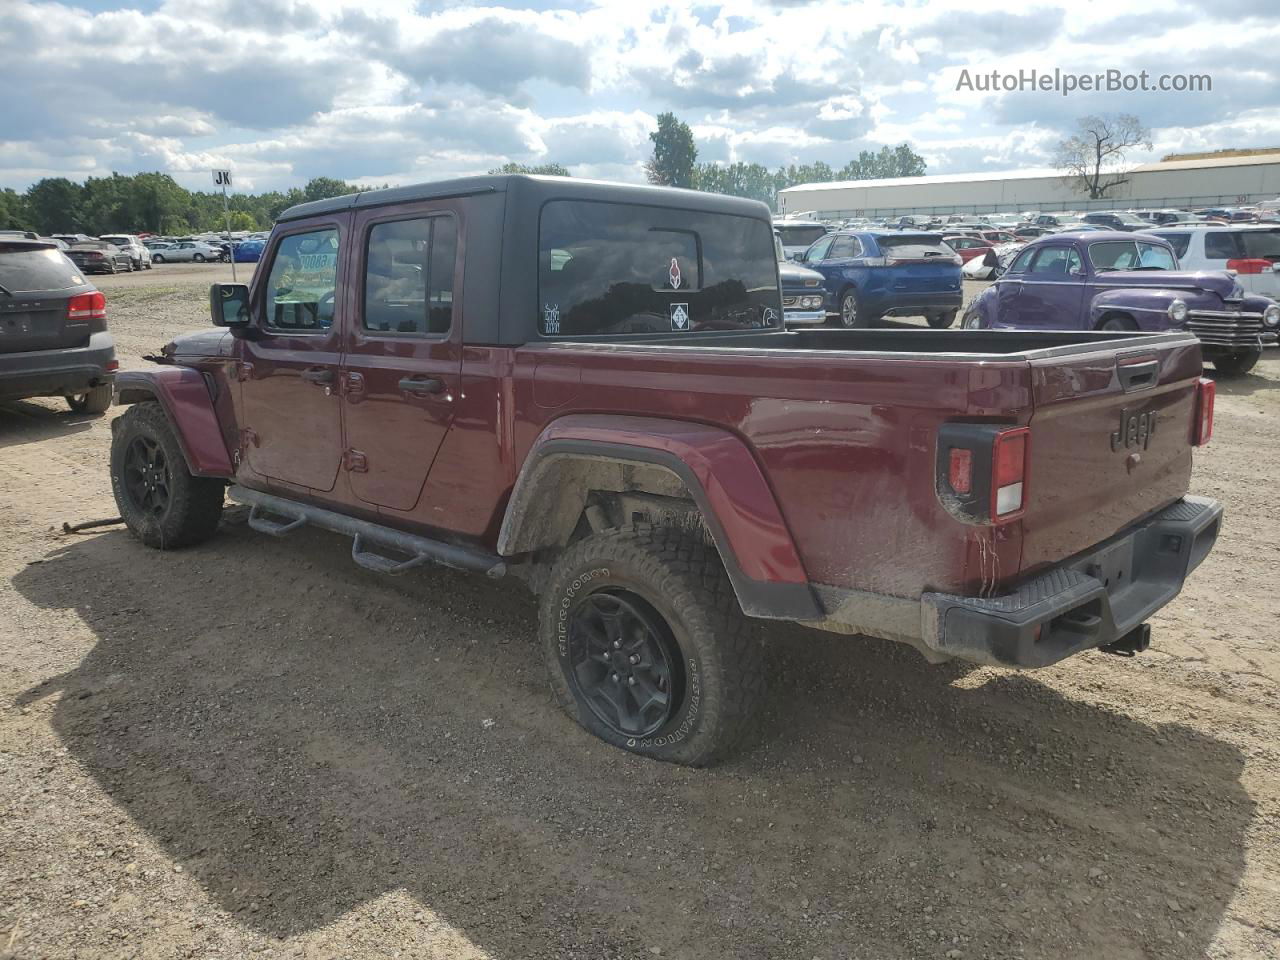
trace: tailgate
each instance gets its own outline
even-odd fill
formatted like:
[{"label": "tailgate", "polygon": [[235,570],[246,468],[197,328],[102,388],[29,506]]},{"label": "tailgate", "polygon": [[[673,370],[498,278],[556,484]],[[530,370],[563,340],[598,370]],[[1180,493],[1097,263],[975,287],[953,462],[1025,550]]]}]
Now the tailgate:
[{"label": "tailgate", "polygon": [[1098,345],[1097,350],[1058,355],[1057,349],[1038,352],[1031,357],[1033,416],[1021,573],[1025,575],[1086,549],[1187,494],[1192,463],[1192,434],[1196,413],[1196,387],[1202,368],[1199,345],[1188,338],[1163,336],[1150,338],[1128,338]]},{"label": "tailgate", "polygon": [[20,295],[16,297],[0,297],[0,353],[26,352],[83,345],[89,335],[88,323],[67,323],[68,296],[60,293],[55,295]]}]

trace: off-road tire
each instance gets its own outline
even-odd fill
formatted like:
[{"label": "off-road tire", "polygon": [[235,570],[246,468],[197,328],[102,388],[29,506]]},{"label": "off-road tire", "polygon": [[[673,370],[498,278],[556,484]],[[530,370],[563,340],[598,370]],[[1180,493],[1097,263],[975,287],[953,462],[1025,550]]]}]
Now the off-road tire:
[{"label": "off-road tire", "polygon": [[[717,551],[697,534],[673,527],[637,525],[596,533],[570,546],[552,567],[540,600],[540,638],[553,696],[562,709],[591,733],[613,746],[660,760],[691,766],[706,766],[720,761],[746,737],[765,686],[764,662],[758,625],[744,617]],[[602,721],[570,681],[570,622],[578,604],[599,591],[640,597],[665,623],[677,648],[684,679],[683,690],[662,726],[645,737],[626,736]]]},{"label": "off-road tire", "polygon": [[940,314],[931,314],[926,317],[927,322],[930,327],[936,329],[945,329],[949,328],[954,324],[957,312],[955,311],[948,311]]},{"label": "off-road tire", "polygon": [[1261,349],[1256,348],[1245,352],[1224,356],[1213,357],[1212,362],[1216,372],[1228,377],[1241,376],[1249,372],[1257,363],[1261,359],[1262,353]]},{"label": "off-road tire", "polygon": [[[176,435],[164,411],[157,401],[137,403],[114,422],[110,464],[112,488],[119,512],[130,532],[146,545],[158,549],[173,549],[195,545],[208,540],[217,531],[225,496],[225,485],[221,480],[193,476],[189,471]],[[167,506],[159,513],[148,512],[137,502],[126,483],[126,460],[131,444],[140,437],[155,444],[163,454],[168,496]]]},{"label": "off-road tire", "polygon": [[69,395],[65,398],[71,411],[75,413],[92,414],[99,415],[105,413],[112,403],[114,393],[112,384],[108,383],[91,388],[83,394]]}]

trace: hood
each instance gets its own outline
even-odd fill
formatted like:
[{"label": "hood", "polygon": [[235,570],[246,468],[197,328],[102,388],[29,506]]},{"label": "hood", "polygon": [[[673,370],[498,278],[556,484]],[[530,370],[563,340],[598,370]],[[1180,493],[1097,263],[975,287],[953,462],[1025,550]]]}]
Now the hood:
[{"label": "hood", "polygon": [[823,278],[822,274],[794,263],[781,260],[778,265],[780,283],[783,288],[802,288],[808,286],[821,288]]},{"label": "hood", "polygon": [[1236,286],[1235,279],[1223,271],[1174,271],[1146,270],[1142,271],[1115,271],[1098,274],[1094,281],[1097,285],[1131,287],[1150,287],[1166,289],[1194,289],[1215,293],[1222,299],[1228,299]]},{"label": "hood", "polygon": [[179,358],[196,358],[205,357],[212,358],[229,356],[233,338],[227,330],[220,328],[212,328],[180,335],[163,347],[161,351],[162,355],[171,360]]}]

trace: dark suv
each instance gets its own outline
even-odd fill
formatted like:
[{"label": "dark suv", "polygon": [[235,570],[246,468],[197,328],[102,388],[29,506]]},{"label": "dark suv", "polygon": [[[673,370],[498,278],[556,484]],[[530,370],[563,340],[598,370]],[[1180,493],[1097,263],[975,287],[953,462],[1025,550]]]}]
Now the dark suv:
[{"label": "dark suv", "polygon": [[65,396],[73,412],[104,413],[112,401],[113,380],[117,366],[112,338],[106,329],[105,296],[84,279],[81,270],[60,251],[54,241],[7,236],[0,238],[0,401],[42,396]]}]

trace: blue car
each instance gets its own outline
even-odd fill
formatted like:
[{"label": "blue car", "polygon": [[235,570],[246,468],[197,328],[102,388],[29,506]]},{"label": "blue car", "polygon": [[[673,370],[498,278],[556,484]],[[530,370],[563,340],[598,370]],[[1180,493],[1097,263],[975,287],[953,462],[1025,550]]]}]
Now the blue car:
[{"label": "blue car", "polygon": [[233,243],[233,255],[235,262],[259,262],[265,246],[265,241],[257,240],[247,240]]},{"label": "blue car", "polygon": [[961,258],[943,241],[942,234],[912,231],[840,231],[817,240],[802,254],[803,265],[822,274],[826,311],[837,325],[848,328],[869,327],[883,316],[924,316],[932,328],[950,327],[962,305]]}]

